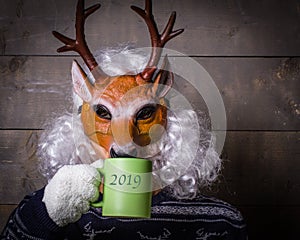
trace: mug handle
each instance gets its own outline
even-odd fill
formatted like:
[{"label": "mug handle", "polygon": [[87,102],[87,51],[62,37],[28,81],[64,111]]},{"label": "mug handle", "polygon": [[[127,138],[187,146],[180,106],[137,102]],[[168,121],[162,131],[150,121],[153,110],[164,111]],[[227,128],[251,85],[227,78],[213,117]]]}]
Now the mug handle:
[{"label": "mug handle", "polygon": [[91,206],[95,208],[99,208],[103,207],[103,200],[99,202],[94,202],[90,203]]},{"label": "mug handle", "polygon": [[[99,208],[103,207],[104,202],[102,201],[104,200],[97,202],[91,202],[90,205],[91,206],[95,208]],[[104,177],[104,168],[97,168],[97,169],[102,176]]]}]

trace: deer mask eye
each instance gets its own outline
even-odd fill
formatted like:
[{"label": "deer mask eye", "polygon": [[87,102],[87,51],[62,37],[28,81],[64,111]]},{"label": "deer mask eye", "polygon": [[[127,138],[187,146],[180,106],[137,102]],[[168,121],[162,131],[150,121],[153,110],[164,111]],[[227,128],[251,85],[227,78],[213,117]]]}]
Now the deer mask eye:
[{"label": "deer mask eye", "polygon": [[155,113],[156,109],[156,107],[151,105],[150,106],[146,106],[139,110],[136,115],[136,120],[145,120],[151,118],[154,113]]},{"label": "deer mask eye", "polygon": [[99,104],[98,105],[94,105],[94,110],[98,117],[103,118],[101,119],[111,120],[111,115],[110,111],[103,105]]}]

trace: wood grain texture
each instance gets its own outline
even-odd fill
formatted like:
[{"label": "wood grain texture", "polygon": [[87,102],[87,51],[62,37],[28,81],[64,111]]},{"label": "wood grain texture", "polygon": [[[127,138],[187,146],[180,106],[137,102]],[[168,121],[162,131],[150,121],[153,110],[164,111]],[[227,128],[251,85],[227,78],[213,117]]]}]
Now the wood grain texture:
[{"label": "wood grain texture", "polygon": [[32,129],[41,128],[47,120],[57,114],[60,114],[68,110],[68,107],[72,107],[72,89],[70,75],[70,71],[72,59],[67,60],[43,57],[30,57],[9,57],[7,58],[1,58],[1,99],[5,106],[0,114],[2,118],[1,128],[28,128]]},{"label": "wood grain texture", "polygon": [[[240,0],[212,1],[208,0],[164,1],[153,1],[153,10],[158,23],[158,27],[162,29],[168,18],[171,11],[175,10],[178,14],[176,28],[185,28],[184,34],[168,44],[167,47],[191,55],[211,55],[218,56],[222,55],[255,56],[299,56],[300,52],[300,23],[299,2],[295,0],[270,0],[254,1]],[[0,19],[0,53],[10,55],[20,54],[25,55],[55,55],[60,44],[51,34],[52,30],[56,30],[73,37],[74,31],[75,1],[69,0],[61,1],[57,0],[51,1],[35,1],[1,0]],[[101,0],[102,8],[87,20],[86,35],[92,50],[96,50],[102,47],[108,47],[115,46],[121,43],[132,43],[139,47],[148,47],[150,43],[145,23],[130,9],[130,5],[137,5],[143,7],[143,0],[127,0],[119,1]],[[87,1],[87,7],[99,1],[97,0]]]},{"label": "wood grain texture", "polygon": [[[227,114],[228,130],[299,130],[300,108],[299,82],[300,76],[300,58],[204,58],[196,57],[194,58],[210,74],[217,87],[224,102]],[[48,119],[72,110],[72,89],[70,69],[73,57],[17,57],[0,57],[0,105],[0,129],[41,129]],[[201,94],[185,80],[177,79],[176,84],[178,89],[196,109],[206,110]]]},{"label": "wood grain texture", "polygon": [[7,222],[8,219],[10,215],[16,207],[18,205],[0,205],[0,232],[2,232],[2,230]]},{"label": "wood grain texture", "polygon": [[292,206],[299,206],[300,200],[300,167],[299,163],[300,155],[300,132],[269,132],[236,131],[228,132],[222,155],[223,163],[223,174],[220,175],[220,182],[213,189],[217,197],[225,200],[235,205],[260,206],[275,206],[279,205]]},{"label": "wood grain texture", "polygon": [[300,233],[300,230],[298,224],[298,220],[300,213],[300,206],[293,207],[280,205],[276,206],[265,205],[260,207],[252,206],[243,206],[239,207],[242,213],[246,218],[249,239],[255,239],[259,240],[270,239],[297,239]]},{"label": "wood grain texture", "polygon": [[1,173],[0,178],[0,204],[18,204],[22,200],[24,196],[42,187],[45,183],[45,181],[38,171],[38,160],[36,156],[36,152],[38,139],[38,131],[28,131],[0,131],[0,169]]}]

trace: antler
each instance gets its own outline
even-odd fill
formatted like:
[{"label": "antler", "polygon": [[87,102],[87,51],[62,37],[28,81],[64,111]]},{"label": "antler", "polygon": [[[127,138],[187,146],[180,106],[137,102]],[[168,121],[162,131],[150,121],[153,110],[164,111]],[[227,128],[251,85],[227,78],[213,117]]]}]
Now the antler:
[{"label": "antler", "polygon": [[[91,71],[96,68],[98,64],[95,59],[88,47],[87,43],[85,39],[84,30],[85,21],[89,15],[90,15],[100,8],[101,6],[100,4],[96,4],[86,9],[84,9],[84,0],[78,0],[77,4],[76,17],[75,27],[76,31],[76,39],[72,39],[67,37],[56,31],[53,31],[53,35],[58,39],[65,44],[64,46],[57,49],[57,52],[75,51],[76,52],[81,56],[86,64],[90,70]],[[101,69],[97,69],[101,73],[99,74],[104,76],[106,75]]]},{"label": "antler", "polygon": [[176,12],[174,11],[172,12],[168,22],[162,34],[159,33],[157,26],[152,13],[152,0],[145,0],[145,8],[144,10],[136,6],[131,6],[131,9],[141,16],[147,24],[151,39],[152,49],[151,55],[149,60],[145,68],[141,74],[142,78],[147,81],[151,81],[152,76],[155,70],[160,58],[162,50],[165,44],[170,40],[180,34],[184,31],[184,29],[180,29],[173,31],[174,24],[176,19]]}]

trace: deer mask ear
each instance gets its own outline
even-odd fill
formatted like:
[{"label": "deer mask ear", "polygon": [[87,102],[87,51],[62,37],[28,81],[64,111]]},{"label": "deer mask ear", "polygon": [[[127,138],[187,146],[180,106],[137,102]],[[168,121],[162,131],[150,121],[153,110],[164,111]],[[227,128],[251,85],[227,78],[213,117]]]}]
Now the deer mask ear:
[{"label": "deer mask ear", "polygon": [[76,93],[82,100],[86,102],[90,102],[92,99],[92,91],[93,87],[92,85],[89,81],[86,74],[83,70],[79,65],[76,60],[74,60],[72,66],[72,71],[71,69],[73,85],[74,90]]},{"label": "deer mask ear", "polygon": [[173,84],[174,76],[172,72],[168,71],[169,67],[169,62],[167,56],[164,58],[164,62],[162,67],[159,71],[155,79],[153,85],[154,83],[153,89],[155,93],[159,98],[163,98],[168,92],[171,88]]}]

